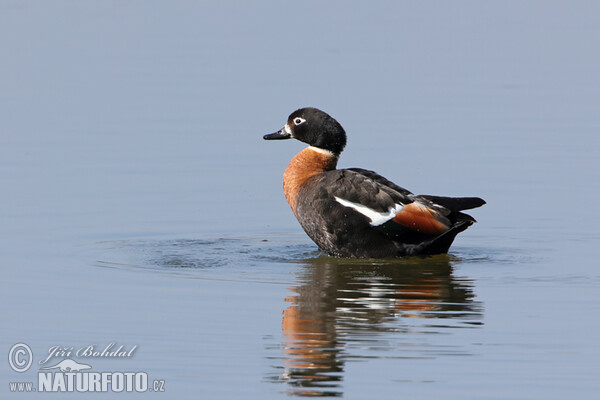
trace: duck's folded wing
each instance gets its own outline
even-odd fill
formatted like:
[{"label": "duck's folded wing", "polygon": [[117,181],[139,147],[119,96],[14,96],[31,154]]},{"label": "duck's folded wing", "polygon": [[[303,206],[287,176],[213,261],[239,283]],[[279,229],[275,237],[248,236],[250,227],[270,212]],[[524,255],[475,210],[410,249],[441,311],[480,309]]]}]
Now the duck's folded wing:
[{"label": "duck's folded wing", "polygon": [[405,196],[409,196],[413,194],[410,191],[395,184],[384,177],[373,171],[359,168],[350,168],[349,171],[353,171],[374,181],[384,186],[394,190],[400,194]]},{"label": "duck's folded wing", "polygon": [[426,199],[412,196],[410,192],[395,185],[386,179],[371,171],[353,169],[351,170],[337,170],[335,174],[328,176],[336,183],[322,185],[331,189],[329,195],[335,199],[337,203],[365,217],[372,227],[379,228],[388,233],[399,231],[406,233],[408,231],[418,232],[427,235],[438,235],[448,230],[451,226],[451,222],[444,216],[449,212],[442,207],[435,205]]}]

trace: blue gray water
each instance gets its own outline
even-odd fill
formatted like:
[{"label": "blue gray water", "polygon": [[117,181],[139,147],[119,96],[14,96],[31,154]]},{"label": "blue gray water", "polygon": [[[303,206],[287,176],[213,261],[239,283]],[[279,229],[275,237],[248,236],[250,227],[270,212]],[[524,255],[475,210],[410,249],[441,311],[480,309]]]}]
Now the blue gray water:
[{"label": "blue gray water", "polygon": [[[162,398],[280,398],[288,396],[340,396],[346,398],[538,399],[593,398],[599,390],[600,275],[597,258],[600,188],[600,51],[599,5],[593,2],[379,2],[193,2],[46,2],[6,0],[0,2],[0,288],[0,349],[5,355],[18,342],[33,350],[32,368],[16,373],[5,359],[0,369],[2,398],[45,397],[10,392],[10,382],[37,382],[40,362],[54,345],[66,348],[137,346],[131,357],[70,357],[99,371],[145,371],[151,380],[165,381]],[[312,105],[331,113],[345,127],[350,139],[339,166],[370,168],[417,193],[482,196],[489,204],[473,212],[479,223],[460,235],[448,256],[394,260],[345,260],[322,256],[300,229],[283,197],[280,178],[289,159],[304,146],[297,142],[263,142],[262,135],[280,129],[291,110]],[[103,399],[130,395],[105,393]]]}]

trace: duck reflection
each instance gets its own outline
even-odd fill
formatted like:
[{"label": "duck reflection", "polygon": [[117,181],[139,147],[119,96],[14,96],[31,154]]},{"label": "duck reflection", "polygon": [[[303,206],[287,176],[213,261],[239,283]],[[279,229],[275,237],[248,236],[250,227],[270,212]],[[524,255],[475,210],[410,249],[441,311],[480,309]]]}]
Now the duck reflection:
[{"label": "duck reflection", "polygon": [[[283,332],[284,373],[277,377],[291,386],[288,393],[303,396],[342,396],[341,385],[345,361],[350,358],[360,357],[354,349],[376,348],[381,349],[391,345],[380,338],[405,332],[419,330],[439,330],[445,327],[461,327],[479,325],[481,317],[480,305],[475,301],[470,280],[454,278],[449,256],[441,255],[435,257],[369,261],[322,257],[306,260],[297,280],[298,284],[290,289],[292,293],[284,300],[289,304],[283,312],[282,328]],[[436,318],[435,324],[420,325],[408,322],[415,318]]]}]

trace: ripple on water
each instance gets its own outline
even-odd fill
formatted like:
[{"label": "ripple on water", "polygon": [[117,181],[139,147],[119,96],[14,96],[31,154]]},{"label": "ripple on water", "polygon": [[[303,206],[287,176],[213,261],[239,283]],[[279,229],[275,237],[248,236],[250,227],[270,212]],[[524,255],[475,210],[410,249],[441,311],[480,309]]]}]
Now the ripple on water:
[{"label": "ripple on water", "polygon": [[[214,238],[194,239],[137,239],[101,242],[96,244],[94,250],[101,252],[94,264],[98,267],[124,269],[140,271],[152,271],[163,274],[201,279],[229,280],[237,272],[234,280],[250,282],[282,281],[282,273],[272,266],[300,262],[305,259],[318,256],[318,252],[314,245],[293,235],[265,234],[256,236],[236,237],[223,236]],[[244,276],[244,272],[252,270],[252,275]],[[289,283],[290,279],[286,277],[282,283]]]}]

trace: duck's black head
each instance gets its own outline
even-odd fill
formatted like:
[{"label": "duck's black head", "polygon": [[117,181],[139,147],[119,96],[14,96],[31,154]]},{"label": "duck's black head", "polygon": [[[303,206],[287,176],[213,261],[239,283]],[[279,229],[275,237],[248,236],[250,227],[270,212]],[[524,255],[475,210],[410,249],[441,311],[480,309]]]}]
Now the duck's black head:
[{"label": "duck's black head", "polygon": [[280,131],[264,136],[265,140],[285,139],[294,138],[315,147],[327,150],[339,155],[343,150],[346,144],[346,135],[344,129],[336,120],[326,113],[318,109],[309,107],[299,109],[295,111],[289,116],[286,124]]}]

